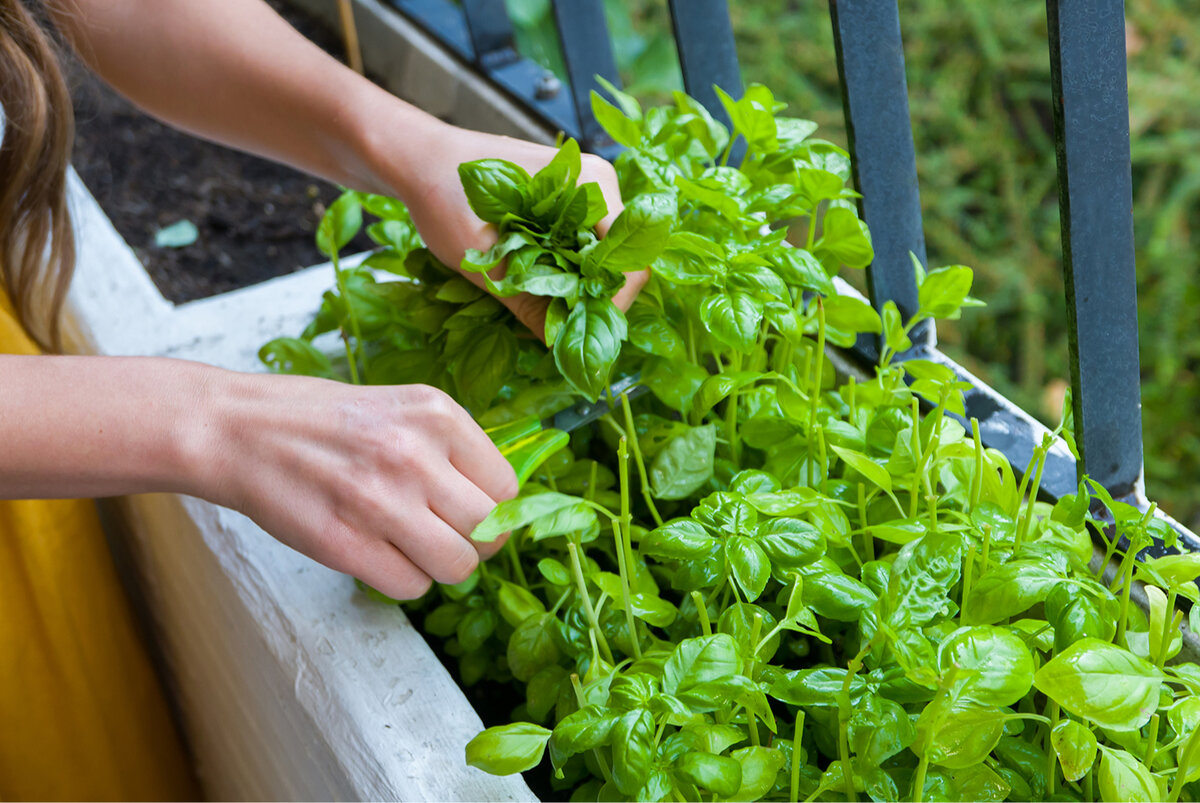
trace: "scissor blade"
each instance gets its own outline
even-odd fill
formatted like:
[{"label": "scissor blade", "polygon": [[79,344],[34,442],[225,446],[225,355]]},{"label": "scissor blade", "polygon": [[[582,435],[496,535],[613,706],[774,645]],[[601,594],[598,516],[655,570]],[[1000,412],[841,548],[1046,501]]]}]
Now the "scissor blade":
[{"label": "scissor blade", "polygon": [[555,414],[550,422],[552,426],[563,431],[570,432],[590,424],[610,412],[609,398],[619,405],[622,394],[632,399],[644,394],[648,388],[640,383],[640,372],[623,378],[612,384],[596,403],[581,401],[571,407]]}]

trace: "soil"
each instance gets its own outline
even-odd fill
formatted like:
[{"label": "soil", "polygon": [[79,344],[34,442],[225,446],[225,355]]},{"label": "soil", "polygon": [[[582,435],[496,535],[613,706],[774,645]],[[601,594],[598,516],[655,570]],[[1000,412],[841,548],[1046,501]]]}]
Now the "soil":
[{"label": "soil", "polygon": [[[314,246],[314,231],[327,206],[339,193],[338,187],[283,166],[209,143],[176,131],[145,115],[105,85],[78,62],[67,65],[78,123],[73,165],[126,242],[131,246],[164,296],[176,304],[218,294],[326,261]],[[340,58],[341,38],[318,21],[278,0],[269,1],[299,31]],[[186,219],[199,229],[195,243],[177,248],[156,247],[155,234],[160,229]],[[350,246],[370,247],[365,239]]]}]

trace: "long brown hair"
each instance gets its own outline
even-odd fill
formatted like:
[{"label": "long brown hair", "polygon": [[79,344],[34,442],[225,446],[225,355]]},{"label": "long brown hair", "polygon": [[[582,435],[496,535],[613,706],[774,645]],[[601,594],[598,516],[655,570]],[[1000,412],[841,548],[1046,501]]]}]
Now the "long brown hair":
[{"label": "long brown hair", "polygon": [[0,156],[0,276],[25,328],[46,349],[61,351],[60,317],[75,262],[75,241],[67,207],[66,174],[74,132],[74,123],[70,95],[56,56],[56,47],[39,22],[19,0],[0,0],[0,104],[4,117]]}]

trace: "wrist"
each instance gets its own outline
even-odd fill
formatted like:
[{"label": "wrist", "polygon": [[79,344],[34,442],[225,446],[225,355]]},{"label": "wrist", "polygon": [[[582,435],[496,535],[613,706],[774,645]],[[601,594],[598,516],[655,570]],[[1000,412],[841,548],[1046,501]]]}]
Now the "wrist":
[{"label": "wrist", "polygon": [[235,509],[241,505],[234,490],[240,485],[236,477],[237,461],[232,445],[241,442],[254,431],[250,420],[255,398],[261,395],[259,387],[263,377],[194,364],[187,368],[179,378],[187,387],[178,397],[188,399],[187,408],[181,412],[181,421],[175,446],[166,450],[166,473],[170,490],[202,498]]},{"label": "wrist", "polygon": [[446,158],[448,147],[458,129],[372,85],[354,100],[352,112],[347,116],[349,133],[356,162],[360,165],[358,187],[370,192],[392,196],[411,206],[424,195],[426,180]]}]

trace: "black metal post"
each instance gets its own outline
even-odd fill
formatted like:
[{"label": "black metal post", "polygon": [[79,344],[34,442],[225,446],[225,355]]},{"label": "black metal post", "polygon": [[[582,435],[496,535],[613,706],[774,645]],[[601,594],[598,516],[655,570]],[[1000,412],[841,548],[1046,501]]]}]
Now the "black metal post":
[{"label": "black metal post", "polygon": [[[887,300],[893,300],[906,320],[919,308],[911,252],[925,265],[926,260],[913,137],[909,111],[904,58],[897,3],[874,0],[829,0],[838,67],[842,85],[847,132],[855,184],[863,197],[859,201],[860,213],[871,231],[875,257],[867,272],[872,304],[879,310]],[[934,326],[922,324],[910,334],[915,347],[935,343]],[[860,338],[858,348],[878,354],[878,342],[873,338]]]},{"label": "black metal post", "polygon": [[727,0],[670,0],[669,5],[674,36],[686,92],[700,102],[714,118],[729,126],[730,120],[712,87],[718,86],[736,100],[742,95],[743,87]]},{"label": "black metal post", "polygon": [[612,142],[592,114],[590,92],[600,88],[595,79],[599,75],[619,87],[620,81],[604,11],[604,0],[553,0],[553,7],[572,95],[578,118],[582,149],[593,152],[611,150]]},{"label": "black metal post", "polygon": [[1082,458],[1078,468],[1117,496],[1132,492],[1142,473],[1140,386],[1124,16],[1123,0],[1047,0],[1065,276],[1077,445]]},{"label": "black metal post", "polygon": [[475,55],[475,62],[485,68],[493,68],[519,59],[516,49],[513,29],[506,10],[504,0],[462,0],[462,7]]}]

